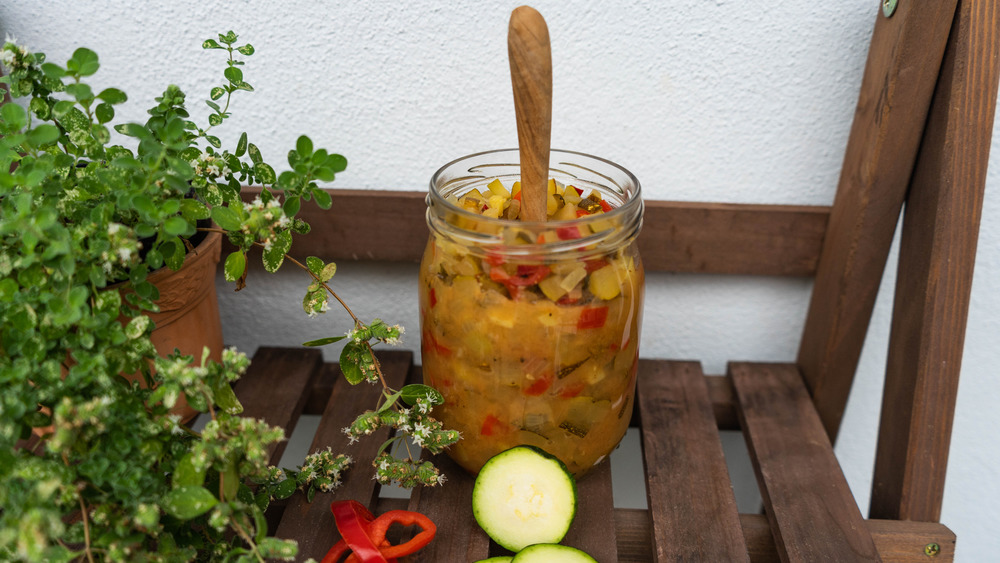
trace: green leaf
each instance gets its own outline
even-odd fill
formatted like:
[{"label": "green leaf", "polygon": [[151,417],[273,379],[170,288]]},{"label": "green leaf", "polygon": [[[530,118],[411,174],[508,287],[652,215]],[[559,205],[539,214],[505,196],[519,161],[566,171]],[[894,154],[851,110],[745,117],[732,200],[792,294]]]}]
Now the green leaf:
[{"label": "green leaf", "polygon": [[237,84],[241,83],[243,79],[243,73],[238,67],[234,66],[228,66],[224,71],[224,76],[231,82]]},{"label": "green leaf", "polygon": [[442,394],[434,388],[423,384],[410,384],[404,386],[400,391],[402,400],[411,406],[415,404],[417,398],[425,399],[433,405],[439,405],[444,403],[444,398]]},{"label": "green leaf", "polygon": [[375,377],[375,373],[369,366],[374,365],[374,359],[369,348],[363,343],[349,341],[344,347],[340,356],[340,365],[346,379],[351,385],[355,385],[369,378]]},{"label": "green leaf", "polygon": [[263,253],[263,264],[266,270],[272,273],[277,271],[282,264],[286,254],[292,245],[292,236],[290,231],[285,231],[276,235],[270,247],[265,249]]},{"label": "green leaf", "polygon": [[201,202],[195,199],[189,199],[187,198],[180,201],[180,212],[189,222],[194,222],[200,219],[208,219],[211,215],[209,209]]},{"label": "green leaf", "polygon": [[325,264],[323,260],[314,256],[310,256],[306,258],[306,263],[307,267],[312,274],[319,276]]},{"label": "green leaf", "polygon": [[242,277],[246,269],[246,255],[241,251],[233,251],[226,259],[224,267],[225,280],[232,282],[237,280]]},{"label": "green leaf", "polygon": [[13,279],[8,277],[6,278],[0,279],[0,302],[11,302],[18,293],[19,287],[17,282]]},{"label": "green leaf", "polygon": [[52,143],[59,139],[61,132],[57,126],[46,123],[42,123],[27,133],[27,142],[34,147],[42,147]]},{"label": "green leaf", "polygon": [[247,149],[247,133],[243,132],[239,138],[235,152],[235,157],[242,157],[246,153]]},{"label": "green leaf", "polygon": [[67,68],[74,70],[81,76],[87,76],[92,75],[97,72],[99,65],[98,57],[96,53],[89,49],[81,47],[75,50],[71,59],[67,63]]},{"label": "green leaf", "polygon": [[248,143],[247,149],[249,155],[251,159],[254,164],[260,164],[263,160],[260,151],[258,147],[252,143]]},{"label": "green leaf", "polygon": [[340,172],[346,169],[347,165],[347,159],[339,154],[331,154],[326,159],[324,166],[329,168],[335,172]]},{"label": "green leaf", "polygon": [[27,113],[20,105],[12,103],[8,103],[0,106],[0,118],[7,124],[10,129],[19,130],[23,128],[27,123]]},{"label": "green leaf", "polygon": [[378,413],[382,413],[388,410],[393,407],[401,396],[403,391],[399,391],[392,394],[387,398],[386,402],[381,405],[376,412]]},{"label": "green leaf", "polygon": [[322,346],[338,342],[345,339],[347,335],[340,335],[342,336],[329,337],[317,339],[305,342],[302,346],[315,347]]},{"label": "green leaf", "polygon": [[62,67],[53,63],[46,62],[41,65],[41,69],[45,76],[51,79],[59,80],[65,76],[66,72]]},{"label": "green leaf", "polygon": [[326,264],[318,275],[319,279],[324,283],[328,281],[335,275],[337,268],[336,263],[331,262]]},{"label": "green leaf", "polygon": [[317,206],[318,206],[322,209],[329,209],[332,205],[332,198],[330,194],[325,190],[318,188],[313,188],[311,192],[316,201]]},{"label": "green leaf", "polygon": [[172,488],[191,487],[199,487],[203,485],[207,467],[203,466],[199,467],[195,462],[195,453],[188,453],[179,461],[172,476]]},{"label": "green leaf", "polygon": [[221,112],[221,107],[216,103],[210,100],[206,100],[205,102],[209,107],[217,112]]},{"label": "green leaf", "polygon": [[181,520],[189,520],[205,513],[216,505],[219,501],[209,490],[201,486],[184,486],[172,490],[162,498],[163,509],[169,514]]},{"label": "green leaf", "polygon": [[297,485],[294,479],[286,479],[276,485],[274,492],[274,497],[278,499],[284,499],[290,497],[297,490]]},{"label": "green leaf", "polygon": [[[210,92],[210,96],[211,100],[218,100],[223,97],[226,93],[225,89],[221,87],[213,87]],[[217,107],[213,109],[218,109]]]},{"label": "green leaf", "polygon": [[236,42],[238,38],[237,34],[233,33],[235,32],[231,30],[224,34],[218,34],[219,40],[227,45],[231,45]]},{"label": "green leaf", "polygon": [[211,212],[211,216],[214,222],[222,228],[228,231],[236,231],[240,230],[242,226],[242,222],[238,213],[230,207],[217,206],[212,208]]},{"label": "green leaf", "polygon": [[106,123],[111,121],[114,117],[115,111],[112,105],[108,103],[101,103],[96,106],[95,111],[95,115],[99,123]]},{"label": "green leaf", "polygon": [[250,56],[254,54],[255,50],[251,44],[246,44],[237,48],[238,52],[246,56]]},{"label": "green leaf", "polygon": [[209,124],[212,126],[216,126],[220,125],[223,121],[223,116],[219,114],[213,113],[208,116]]},{"label": "green leaf", "polygon": [[167,234],[176,236],[188,234],[191,229],[190,225],[183,217],[177,216],[173,216],[166,219],[164,223],[164,229]]},{"label": "green leaf", "polygon": [[301,203],[301,198],[298,196],[289,196],[286,200],[283,205],[283,210],[286,216],[293,217],[299,211]]},{"label": "green leaf", "polygon": [[276,175],[272,167],[265,163],[261,162],[256,164],[254,167],[254,174],[262,184],[273,184],[276,180]]},{"label": "green leaf", "polygon": [[216,40],[212,39],[206,39],[202,44],[203,49],[224,49],[226,48],[219,44]]},{"label": "green leaf", "polygon": [[[236,461],[232,458],[220,475],[222,487],[222,495],[224,500],[229,501],[236,500],[238,495],[241,482]],[[234,458],[237,456],[233,455]]]},{"label": "green leaf", "polygon": [[222,144],[220,139],[218,137],[214,136],[206,136],[205,138],[213,147],[217,148],[221,148]]},{"label": "green leaf", "polygon": [[69,84],[65,87],[65,91],[79,101],[93,100],[94,96],[93,92],[89,85],[82,83],[76,83],[74,84]]},{"label": "green leaf", "polygon": [[296,144],[296,151],[301,159],[307,159],[313,153],[313,144],[311,140],[308,136],[303,135],[298,138]]},{"label": "green leaf", "polygon": [[96,97],[109,104],[119,104],[127,101],[127,95],[122,90],[115,88],[106,88],[99,93]]}]

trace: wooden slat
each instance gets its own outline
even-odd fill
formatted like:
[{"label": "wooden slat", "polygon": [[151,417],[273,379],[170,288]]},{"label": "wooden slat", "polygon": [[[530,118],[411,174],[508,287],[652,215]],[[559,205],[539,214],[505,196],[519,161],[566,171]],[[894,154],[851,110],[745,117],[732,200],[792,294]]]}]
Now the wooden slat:
[{"label": "wooden slat", "polygon": [[[646,200],[643,229],[638,240],[646,270],[671,272],[794,276],[808,276],[815,272],[829,214],[829,207],[812,206],[676,202]],[[329,260],[367,260],[415,262],[420,260],[428,235],[425,217],[425,192],[338,189],[331,190],[334,200],[333,209],[325,211],[308,204],[302,206],[299,216],[313,226],[309,236],[295,237],[291,254],[298,257],[313,255]],[[259,193],[258,188],[244,188],[243,197],[249,201]],[[253,266],[261,261],[257,258],[250,261]]]},{"label": "wooden slat", "polygon": [[[954,560],[956,538],[954,533],[942,524],[934,523],[885,520],[866,520],[864,524],[870,533],[884,563],[926,563],[930,561],[937,563],[949,563]],[[615,510],[614,516],[619,548],[619,563],[647,563],[654,560],[650,547],[650,522],[647,510],[619,508]],[[746,541],[751,563],[772,563],[780,561],[766,516],[755,514],[740,514],[740,521]],[[938,548],[937,554],[931,558],[925,552],[930,546]]]},{"label": "wooden slat", "polygon": [[610,461],[606,459],[577,481],[578,503],[576,516],[568,533],[561,543],[581,549],[602,563],[618,563],[616,531],[610,520],[614,510]]},{"label": "wooden slat", "polygon": [[996,0],[962,1],[959,5],[906,206],[879,439],[871,507],[872,517],[937,521],[940,514],[965,331],[1000,72],[998,54],[998,8]]},{"label": "wooden slat", "polygon": [[642,440],[648,499],[653,525],[653,545],[657,561],[689,560],[720,561],[747,561],[748,557],[738,518],[738,513],[704,377],[699,364],[691,362],[653,362],[640,359],[637,398],[643,430]]},{"label": "wooden slat", "polygon": [[888,19],[874,6],[878,13],[838,188],[824,243],[797,361],[809,386],[828,434],[835,438],[843,414],[917,151],[957,0],[944,0],[936,2],[900,2],[894,15]]},{"label": "wooden slat", "polygon": [[[337,380],[310,448],[310,453],[329,447],[336,453],[346,453],[357,461],[347,473],[342,485],[332,493],[317,493],[311,504],[300,491],[291,498],[274,535],[279,538],[294,539],[298,542],[300,561],[312,557],[319,561],[339,538],[329,505],[335,499],[353,499],[372,507],[376,499],[378,487],[372,476],[370,461],[381,444],[389,435],[388,429],[382,429],[353,445],[349,445],[348,440],[342,429],[350,424],[360,411],[356,406],[374,406],[381,391],[379,386],[364,384],[351,386],[340,376]],[[412,361],[412,353],[403,351],[382,351],[379,357],[388,385],[398,388],[403,384]],[[339,366],[327,363],[326,369],[339,372]]]},{"label": "wooden slat", "polygon": [[736,392],[743,429],[776,545],[782,561],[878,561],[879,557],[850,489],[837,461],[830,442],[795,365],[732,363],[729,368]]},{"label": "wooden slat", "polygon": [[447,479],[443,486],[428,488],[419,487],[414,489],[411,495],[408,509],[418,511],[427,515],[438,527],[439,533],[435,540],[419,552],[408,559],[409,563],[435,563],[449,561],[477,561],[488,557],[490,548],[490,539],[477,524],[473,515],[471,501],[474,478],[445,455],[434,457],[434,464],[440,469]]},{"label": "wooden slat", "polygon": [[815,273],[829,214],[829,208],[809,206],[672,202],[646,200],[643,226],[639,239],[639,246],[644,264],[648,270],[688,273],[738,274],[789,276],[808,276]]},{"label": "wooden slat", "polygon": [[[284,428],[286,436],[290,436],[303,409],[308,390],[312,387],[313,381],[322,368],[322,355],[318,350],[262,347],[256,353],[246,374],[239,380],[234,389],[244,408],[243,417],[264,419],[268,424]],[[287,439],[271,446],[270,464],[278,465],[287,444]]]}]

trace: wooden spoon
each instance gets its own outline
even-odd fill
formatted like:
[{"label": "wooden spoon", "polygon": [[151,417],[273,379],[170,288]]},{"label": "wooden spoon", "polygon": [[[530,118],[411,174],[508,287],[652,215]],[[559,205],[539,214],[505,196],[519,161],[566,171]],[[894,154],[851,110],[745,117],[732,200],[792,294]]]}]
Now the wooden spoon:
[{"label": "wooden spoon", "polygon": [[519,145],[521,176],[521,204],[520,219],[527,221],[545,221],[547,217],[547,187],[550,149],[552,102],[552,75],[551,50],[547,25],[539,12],[529,6],[520,6],[511,13],[508,35],[508,47]]}]

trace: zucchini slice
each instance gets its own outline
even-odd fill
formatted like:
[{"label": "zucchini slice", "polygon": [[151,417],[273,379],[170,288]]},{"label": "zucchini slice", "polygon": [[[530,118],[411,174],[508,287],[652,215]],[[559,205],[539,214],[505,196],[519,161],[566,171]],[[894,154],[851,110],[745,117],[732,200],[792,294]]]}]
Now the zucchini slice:
[{"label": "zucchini slice", "polygon": [[510,563],[514,557],[511,556],[498,556],[494,557],[490,557],[490,558],[477,561],[476,563]]},{"label": "zucchini slice", "polygon": [[595,559],[586,553],[578,549],[572,547],[554,544],[535,544],[527,547],[516,554],[512,560],[512,563],[597,563]]},{"label": "zucchini slice", "polygon": [[513,552],[517,552],[532,544],[555,544],[562,540],[574,519],[577,505],[576,486],[572,475],[561,461],[536,447],[522,445],[506,450],[489,459],[479,473],[475,482],[472,501],[474,515],[481,528],[499,545]]}]

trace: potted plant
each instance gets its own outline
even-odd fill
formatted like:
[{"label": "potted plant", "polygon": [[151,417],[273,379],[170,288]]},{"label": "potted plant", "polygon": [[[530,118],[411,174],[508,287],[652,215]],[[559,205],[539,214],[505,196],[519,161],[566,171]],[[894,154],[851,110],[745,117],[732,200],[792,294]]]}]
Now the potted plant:
[{"label": "potted plant", "polygon": [[[304,200],[329,209],[333,199],[316,182],[329,182],[347,165],[344,157],[315,147],[302,135],[288,155],[289,170],[277,175],[244,132],[232,150],[225,150],[212,130],[229,119],[233,94],[254,89],[243,78],[244,59],[255,52],[231,31],[203,42],[203,48],[227,54],[222,83],[210,89],[208,125],[200,126],[191,121],[183,91],[171,85],[156,100],[145,123],[115,123],[115,106],[128,98],[116,87],[96,92],[85,81],[99,69],[98,55],[82,47],[62,66],[9,42],[0,51],[11,95],[26,102],[0,105],[0,171],[0,215],[0,426],[0,559],[25,561],[118,560],[167,561],[292,559],[295,543],[268,537],[263,511],[271,499],[333,487],[350,458],[327,451],[312,455],[295,471],[268,466],[267,446],[284,438],[282,430],[244,416],[230,385],[248,368],[248,358],[234,350],[174,352],[176,338],[168,337],[158,353],[151,336],[166,292],[158,277],[208,257],[210,283],[223,235],[237,248],[224,259],[225,279],[244,286],[249,248],[261,246],[265,269],[275,272],[288,256],[293,233],[306,233],[310,226],[295,216]],[[459,437],[431,423],[426,409],[402,409],[400,401],[429,405],[440,397],[430,388],[412,387],[405,392],[385,389],[379,406],[359,417],[358,434],[375,425],[428,419],[428,442],[445,447]],[[376,321],[365,324],[357,319],[341,361],[349,381],[379,380],[371,344],[398,339],[401,329]],[[302,306],[311,315],[326,310],[334,266],[314,257],[298,263],[312,279]],[[172,412],[182,397],[211,419],[199,434]],[[431,485],[437,473],[403,459],[392,476]],[[260,198],[245,204],[239,194],[243,184],[263,185]],[[316,346],[346,338],[333,336],[310,343]]]}]

